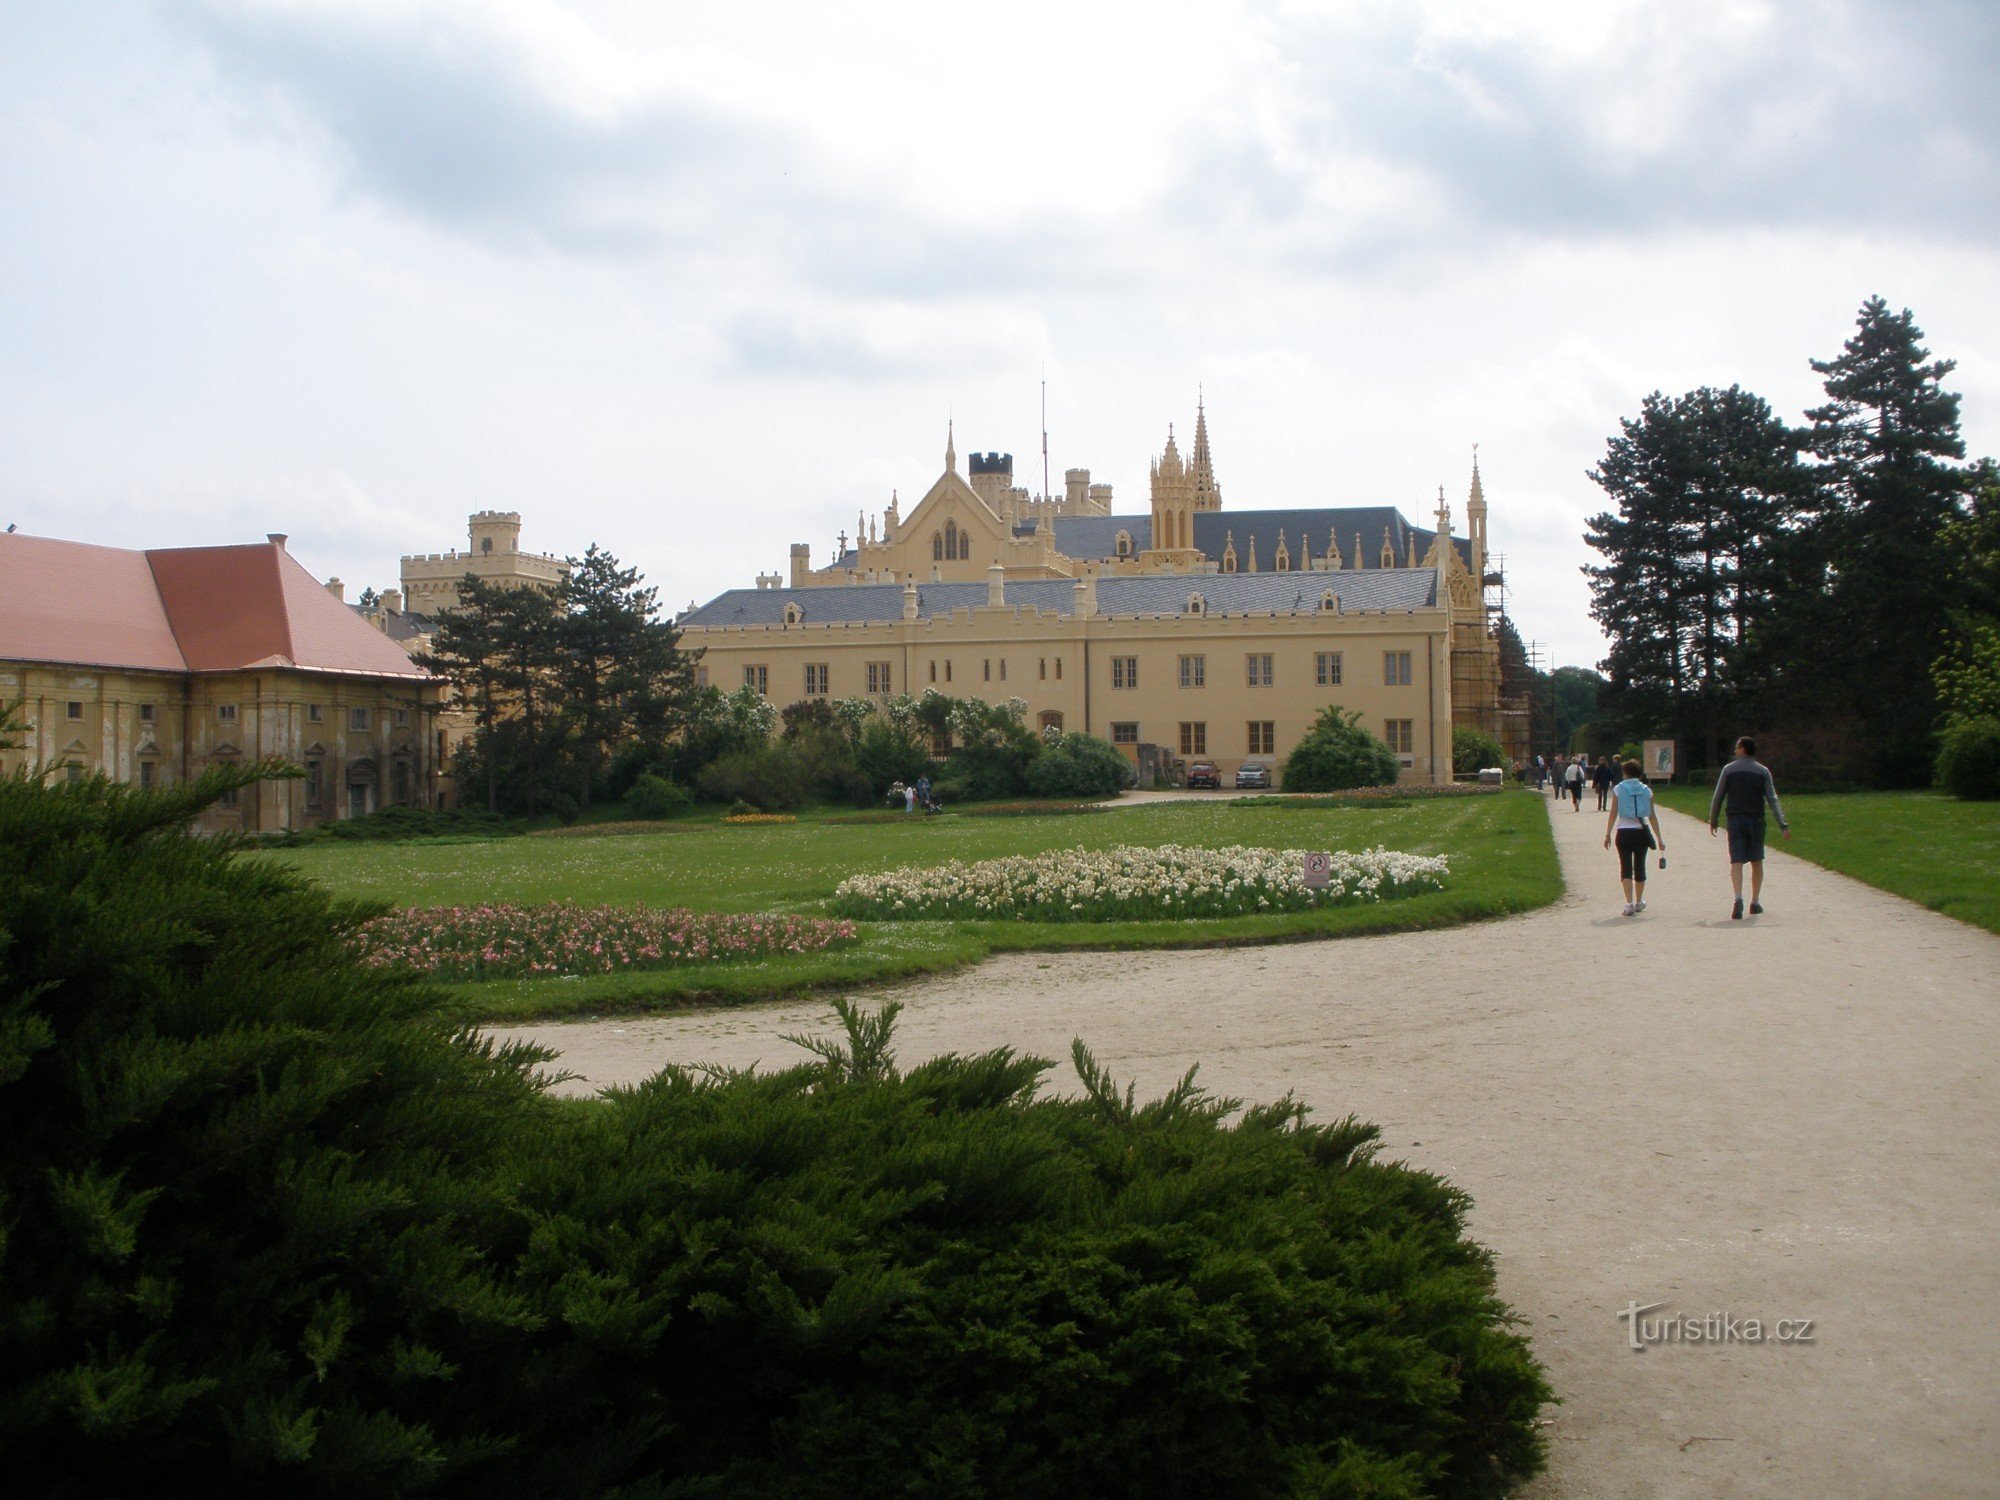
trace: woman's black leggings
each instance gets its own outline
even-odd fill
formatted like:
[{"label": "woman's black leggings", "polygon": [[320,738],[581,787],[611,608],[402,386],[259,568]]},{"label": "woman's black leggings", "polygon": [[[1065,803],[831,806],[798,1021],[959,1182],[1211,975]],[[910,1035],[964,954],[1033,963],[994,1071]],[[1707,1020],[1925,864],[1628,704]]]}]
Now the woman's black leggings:
[{"label": "woman's black leggings", "polygon": [[1647,854],[1650,846],[1648,831],[1644,828],[1620,828],[1615,831],[1615,843],[1620,859],[1621,878],[1643,885],[1647,879]]}]

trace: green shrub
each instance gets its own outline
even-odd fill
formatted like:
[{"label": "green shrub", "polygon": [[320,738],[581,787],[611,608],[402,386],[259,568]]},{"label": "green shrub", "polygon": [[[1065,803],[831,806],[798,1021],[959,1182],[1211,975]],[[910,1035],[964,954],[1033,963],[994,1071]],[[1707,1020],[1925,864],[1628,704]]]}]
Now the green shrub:
[{"label": "green shrub", "polygon": [[364,817],[325,822],[276,842],[303,844],[322,841],[388,841],[425,838],[492,838],[518,835],[526,831],[524,822],[477,808],[464,807],[446,810],[391,805]]},{"label": "green shrub", "polygon": [[1504,752],[1497,738],[1483,731],[1460,725],[1453,730],[1452,748],[1454,773],[1458,775],[1475,775],[1479,770],[1506,766]]},{"label": "green shrub", "polygon": [[1051,739],[1037,758],[1029,764],[1025,775],[1026,791],[1041,798],[1113,796],[1133,778],[1133,767],[1129,759],[1107,740],[1080,733],[1065,733]]},{"label": "green shrub", "polygon": [[513,1198],[515,1165],[559,1120],[531,1079],[535,1051],[495,1047],[437,1019],[438,995],[352,961],[347,939],[362,915],[280,867],[183,831],[220,790],[252,779],[236,772],[154,795],[96,780],[45,789],[20,776],[0,778],[0,1439],[10,1487],[33,1496],[408,1493],[461,1476],[512,1434],[506,1414],[479,1368],[497,1346],[521,1353],[520,1378],[537,1379],[523,1333],[546,1320],[522,1300],[503,1268],[525,1248],[528,1229]]},{"label": "green shrub", "polygon": [[912,784],[932,770],[932,757],[917,736],[878,716],[865,722],[860,731],[854,752],[857,769],[867,778],[871,792],[879,798],[895,783]]},{"label": "green shrub", "polygon": [[755,810],[788,811],[804,805],[811,796],[811,782],[802,763],[787,744],[768,742],[752,748],[730,752],[702,769],[696,783],[706,799],[713,802],[748,803]]},{"label": "green shrub", "polygon": [[845,1007],[846,1044],[819,1043],[820,1065],[720,1079],[676,1068],[612,1099],[591,1147],[541,1158],[529,1196],[563,1203],[541,1232],[565,1253],[535,1258],[536,1298],[590,1310],[592,1346],[568,1395],[579,1409],[621,1413],[643,1398],[675,1424],[639,1454],[640,1472],[741,1497],[971,1494],[1044,1498],[1108,1495],[1497,1495],[1541,1461],[1535,1417],[1549,1394],[1523,1337],[1507,1328],[1488,1255],[1463,1236],[1467,1199],[1435,1176],[1373,1160],[1377,1131],[1352,1119],[1317,1125],[1291,1100],[1242,1115],[1186,1080],[1162,1100],[1139,1107],[1077,1046],[1082,1098],[1041,1097],[1046,1063],[1003,1051],[897,1069],[887,1050],[893,1010],[866,1018]]},{"label": "green shrub", "polygon": [[1988,715],[1956,721],[1944,730],[1937,766],[1938,783],[1950,794],[1964,800],[2000,800],[2000,720]]},{"label": "green shrub", "polygon": [[1315,722],[1286,759],[1282,785],[1286,792],[1319,792],[1395,784],[1401,770],[1396,756],[1382,740],[1360,726],[1358,712],[1330,706],[1322,710]]},{"label": "green shrub", "polygon": [[549,810],[563,825],[573,824],[580,815],[581,807],[577,797],[567,792],[558,792],[549,800]]},{"label": "green shrub", "polygon": [[648,820],[660,820],[673,817],[686,808],[691,800],[686,790],[670,780],[657,774],[647,773],[639,775],[625,796],[624,804],[635,817]]},{"label": "green shrub", "polygon": [[47,788],[19,776],[0,781],[0,1430],[10,1485],[36,1497],[301,1495],[846,1497],[861,1494],[1496,1495],[1540,1464],[1544,1379],[1496,1293],[1489,1255],[1464,1237],[1465,1197],[1432,1175],[1375,1161],[1372,1126],[1310,1123],[1292,1101],[1242,1113],[1184,1083],[1141,1108],[1077,1048],[1081,1098],[1041,1097],[1044,1063],[1002,1051],[897,1069],[888,1050],[893,1011],[866,1018],[844,1007],[846,1044],[817,1044],[818,1062],[771,1076],[670,1070],[590,1104],[547,1100],[532,1075],[545,1053],[490,1043],[436,1017],[442,996],[350,953],[362,909],[336,905],[290,871],[184,832],[204,801],[242,776],[152,795],[89,782]]}]

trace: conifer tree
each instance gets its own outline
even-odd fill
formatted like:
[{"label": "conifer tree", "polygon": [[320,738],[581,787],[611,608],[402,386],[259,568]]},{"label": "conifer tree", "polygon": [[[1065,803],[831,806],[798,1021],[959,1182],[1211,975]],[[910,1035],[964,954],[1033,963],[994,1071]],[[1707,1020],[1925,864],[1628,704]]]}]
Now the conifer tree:
[{"label": "conifer tree", "polygon": [[1894,314],[1879,295],[1865,302],[1840,356],[1811,364],[1824,379],[1827,402],[1808,411],[1812,452],[1820,461],[1817,516],[1794,562],[1793,579],[1803,598],[1823,588],[1829,605],[1822,628],[1798,646],[1822,692],[1844,703],[1863,739],[1861,766],[1880,785],[1917,785],[1929,781],[1936,702],[1930,668],[1942,644],[1952,603],[1948,583],[1952,570],[1942,546],[1944,527],[1958,515],[1965,482],[1958,396],[1942,387],[1956,362],[1932,359],[1909,309]]}]

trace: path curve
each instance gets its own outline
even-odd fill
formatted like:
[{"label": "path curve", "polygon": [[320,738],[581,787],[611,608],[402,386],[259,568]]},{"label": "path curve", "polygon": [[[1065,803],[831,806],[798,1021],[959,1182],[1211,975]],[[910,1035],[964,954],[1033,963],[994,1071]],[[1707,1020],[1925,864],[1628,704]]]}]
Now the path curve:
[{"label": "path curve", "polygon": [[[1158,1092],[1196,1060],[1211,1088],[1260,1100],[1293,1090],[1328,1115],[1354,1112],[1383,1126],[1388,1155],[1441,1173],[1474,1195],[1473,1232],[1497,1252],[1501,1292],[1522,1315],[1564,1401],[1551,1421],[1551,1470],[1523,1493],[1530,1497],[1989,1496],[2000,1491],[2000,1156],[2000,939],[1801,861],[1774,853],[1762,919],[1729,921],[1725,849],[1690,818],[1664,814],[1671,866],[1653,879],[1648,912],[1625,920],[1600,815],[1550,808],[1570,895],[1544,912],[1452,930],[1234,950],[1013,955],[892,991],[907,1004],[897,1038],[903,1059],[1007,1045],[1058,1058],[1080,1034],[1116,1075]],[[825,1005],[784,1003],[694,1016],[538,1025],[506,1033],[553,1045],[591,1087],[638,1080],[669,1060],[780,1064],[798,1057],[779,1034],[826,1029]],[[1662,1315],[1816,1319],[1811,1344],[1683,1344],[1630,1351],[1618,1309],[1660,1301]]]}]

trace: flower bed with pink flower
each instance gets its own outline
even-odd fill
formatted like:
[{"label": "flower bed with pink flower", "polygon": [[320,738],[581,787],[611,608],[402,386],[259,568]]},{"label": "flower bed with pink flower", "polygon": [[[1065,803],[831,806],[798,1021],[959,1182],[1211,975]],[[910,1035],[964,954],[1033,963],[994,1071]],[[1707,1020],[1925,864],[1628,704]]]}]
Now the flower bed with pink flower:
[{"label": "flower bed with pink flower", "polygon": [[369,922],[359,932],[363,961],[380,966],[406,964],[438,981],[455,982],[597,974],[725,960],[820,952],[856,939],[851,921],[791,916],[768,916],[561,902],[535,905],[499,904],[401,909]]}]

